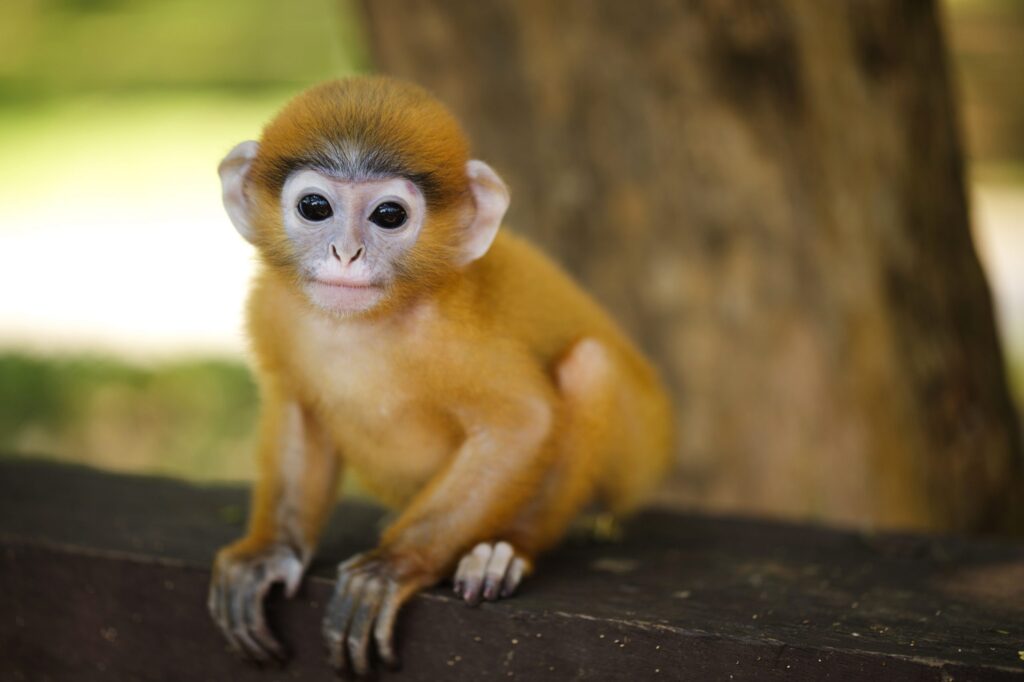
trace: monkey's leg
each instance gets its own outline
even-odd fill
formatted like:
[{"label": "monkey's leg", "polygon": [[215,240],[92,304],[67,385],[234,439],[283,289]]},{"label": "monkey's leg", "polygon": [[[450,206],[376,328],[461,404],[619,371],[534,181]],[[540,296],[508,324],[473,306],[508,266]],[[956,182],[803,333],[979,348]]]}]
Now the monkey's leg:
[{"label": "monkey's leg", "polygon": [[553,442],[557,454],[532,500],[522,509],[508,529],[499,535],[500,540],[480,543],[461,559],[454,578],[455,592],[472,606],[482,599],[491,601],[513,595],[522,579],[532,571],[535,557],[562,539],[575,517],[593,495],[598,464],[607,440],[607,426],[614,417],[611,413],[613,398],[612,367],[604,347],[596,340],[585,338],[572,345],[555,368],[556,381],[562,401],[562,416]]},{"label": "monkey's leg", "polygon": [[467,437],[448,465],[419,493],[395,523],[384,534],[379,548],[341,564],[336,589],[324,619],[324,632],[332,665],[343,672],[369,672],[371,639],[385,663],[397,662],[391,638],[399,607],[417,591],[440,580],[453,567],[465,549],[507,527],[525,503],[549,464],[551,450],[546,447],[552,423],[551,395],[542,377],[536,375],[531,383],[498,396],[479,396],[461,415]]},{"label": "monkey's leg", "polygon": [[310,413],[293,401],[267,394],[264,399],[259,442],[260,478],[255,488],[248,532],[245,537],[221,550],[215,560],[208,601],[210,613],[234,649],[242,655],[260,662],[285,659],[285,650],[270,631],[264,615],[263,600],[274,583],[284,583],[287,596],[294,596],[300,584],[303,573],[311,558],[321,529],[335,498],[338,479],[338,460],[325,434]]}]

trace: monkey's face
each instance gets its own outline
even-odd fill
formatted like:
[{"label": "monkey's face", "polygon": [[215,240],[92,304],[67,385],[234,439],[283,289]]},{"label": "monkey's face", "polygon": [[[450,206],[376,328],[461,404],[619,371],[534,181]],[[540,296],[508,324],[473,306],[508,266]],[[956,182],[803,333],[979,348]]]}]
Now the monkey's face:
[{"label": "monkey's face", "polygon": [[354,181],[335,178],[315,170],[305,169],[292,174],[285,183],[280,196],[283,231],[290,243],[294,266],[304,291],[314,304],[327,311],[340,314],[352,314],[366,311],[376,306],[395,284],[399,264],[405,262],[418,239],[426,218],[427,208],[423,193],[409,179],[394,177],[380,180]]},{"label": "monkey's face", "polygon": [[239,233],[258,248],[265,263],[288,276],[318,308],[344,316],[380,309],[434,290],[488,250],[508,206],[509,194],[501,178],[485,162],[468,159],[468,145],[457,123],[442,105],[420,88],[389,79],[368,77],[323,83],[299,95],[265,128],[260,142],[250,140],[236,145],[219,165],[225,209]]},{"label": "monkey's face", "polygon": [[494,238],[509,203],[508,191],[499,176],[484,161],[468,160],[464,170],[466,191],[462,200],[431,208],[422,188],[404,175],[359,178],[306,167],[297,169],[285,178],[279,191],[265,184],[250,183],[249,170],[260,151],[260,144],[252,140],[238,144],[219,165],[225,209],[239,233],[260,250],[265,262],[289,275],[313,304],[330,313],[344,316],[360,314],[437,287],[439,282],[485,254]]}]

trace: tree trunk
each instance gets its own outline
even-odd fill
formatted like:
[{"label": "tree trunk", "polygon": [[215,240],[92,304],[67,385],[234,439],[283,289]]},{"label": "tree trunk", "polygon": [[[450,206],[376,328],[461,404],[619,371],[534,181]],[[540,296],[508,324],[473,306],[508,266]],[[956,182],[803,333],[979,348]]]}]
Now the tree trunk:
[{"label": "tree trunk", "polygon": [[1008,391],[987,285],[971,242],[956,114],[937,7],[933,1],[703,0],[630,3],[619,0],[483,0],[437,3],[409,0],[365,0],[374,56],[380,68],[433,89],[464,121],[479,157],[491,162],[509,181],[513,197],[508,224],[536,240],[602,300],[661,365],[676,397],[680,460],[672,500],[707,507],[876,526],[985,530],[1018,522],[1021,513],[1012,498],[1024,495],[1020,430]]}]

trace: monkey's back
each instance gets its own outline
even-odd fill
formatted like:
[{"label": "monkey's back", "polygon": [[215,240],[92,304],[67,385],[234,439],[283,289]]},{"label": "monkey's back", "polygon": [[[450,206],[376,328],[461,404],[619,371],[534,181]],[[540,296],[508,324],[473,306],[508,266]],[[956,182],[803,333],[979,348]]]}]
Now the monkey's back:
[{"label": "monkey's back", "polygon": [[493,325],[491,332],[516,338],[548,362],[555,362],[568,345],[584,336],[596,337],[620,354],[639,373],[654,373],[649,364],[603,308],[567,273],[527,240],[502,228],[487,254],[466,269],[465,276],[473,285],[462,289],[474,298],[473,304],[479,314]]},{"label": "monkey's back", "polygon": [[493,326],[487,333],[519,341],[552,371],[576,342],[589,337],[600,342],[612,357],[616,392],[616,412],[609,416],[607,445],[609,452],[600,453],[599,494],[613,511],[625,511],[635,506],[663,474],[669,465],[674,437],[671,404],[656,370],[611,317],[572,277],[526,240],[503,229],[486,255],[467,269],[466,276],[475,286],[463,288],[473,299],[472,304]]}]

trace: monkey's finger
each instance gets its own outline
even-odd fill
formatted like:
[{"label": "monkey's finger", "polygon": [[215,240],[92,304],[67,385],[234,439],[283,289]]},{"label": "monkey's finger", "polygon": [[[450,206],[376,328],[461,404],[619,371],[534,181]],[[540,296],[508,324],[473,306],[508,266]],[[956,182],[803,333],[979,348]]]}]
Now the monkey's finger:
[{"label": "monkey's finger", "polygon": [[453,581],[453,589],[455,594],[461,597],[465,584],[465,578],[467,569],[467,565],[470,560],[470,555],[466,555],[459,561]]},{"label": "monkey's finger", "polygon": [[246,657],[259,664],[263,664],[275,662],[275,657],[268,651],[254,638],[252,634],[243,627],[239,627],[234,630],[235,639],[240,643]]},{"label": "monkey's finger", "polygon": [[353,613],[346,638],[350,663],[357,675],[367,675],[370,671],[370,642],[373,631],[373,625],[381,604],[385,589],[381,578],[372,577],[366,582],[361,593],[358,598],[358,603]]},{"label": "monkey's finger", "polygon": [[226,619],[233,636],[241,646],[241,643],[236,634],[239,629],[244,626],[245,593],[246,591],[244,582],[240,585],[234,584],[228,586],[225,592]]},{"label": "monkey's finger", "polygon": [[278,662],[284,662],[289,657],[283,646],[272,634],[267,623],[264,607],[264,599],[272,583],[266,582],[259,587],[254,597],[247,600],[244,609],[244,626],[246,630],[256,642]]},{"label": "monkey's finger", "polygon": [[350,622],[358,602],[358,598],[365,577],[358,574],[351,576],[345,574],[339,580],[339,584],[329,605],[324,627],[324,634],[328,641],[331,665],[340,672],[348,672],[350,665],[347,655],[346,644]]},{"label": "monkey's finger", "polygon": [[398,611],[402,603],[397,583],[389,582],[387,586],[379,607],[373,632],[378,654],[385,664],[392,668],[397,668],[400,662],[393,645],[393,633]]},{"label": "monkey's finger", "polygon": [[245,653],[241,646],[236,640],[232,631],[233,627],[229,619],[228,590],[218,582],[211,586],[209,605],[214,621],[224,636],[233,652],[244,658]]},{"label": "monkey's finger", "polygon": [[461,577],[459,581],[462,587],[460,595],[468,604],[475,605],[479,603],[483,582],[483,574],[491,555],[491,546],[487,543],[479,543],[470,554],[466,555],[460,563],[460,569]]},{"label": "monkey's finger", "polygon": [[343,633],[329,627],[325,621],[323,629],[323,634],[328,651],[328,663],[339,673],[344,673],[348,670],[345,659],[346,653],[343,638]]},{"label": "monkey's finger", "polygon": [[226,622],[226,612],[224,606],[224,602],[223,589],[218,579],[215,576],[208,593],[207,605],[209,613],[217,625],[222,627]]},{"label": "monkey's finger", "polygon": [[329,665],[337,671],[341,672],[345,669],[344,650],[344,641],[343,643],[344,632],[335,626],[331,617],[332,611],[329,605],[322,624],[322,634],[327,649]]},{"label": "monkey's finger", "polygon": [[500,596],[499,592],[507,571],[514,556],[514,550],[509,543],[503,541],[495,544],[485,568],[482,593],[483,598],[489,601],[494,601]]},{"label": "monkey's finger", "polygon": [[361,574],[350,566],[359,557],[357,556],[339,565],[336,581],[331,604],[338,600],[342,594],[347,591],[352,580]]},{"label": "monkey's finger", "polygon": [[366,576],[358,575],[346,575],[340,578],[328,607],[324,625],[343,635],[347,634],[349,624],[363,585],[366,580]]},{"label": "monkey's finger", "polygon": [[232,617],[232,609],[231,605],[234,592],[230,585],[222,584],[219,589],[219,615],[217,622],[235,653],[244,658],[248,657],[246,652],[242,644],[235,635],[236,624]]},{"label": "monkey's finger", "polygon": [[236,651],[244,658],[261,663],[266,662],[271,657],[252,637],[247,630],[244,619],[244,604],[248,590],[243,586],[229,589],[228,600],[228,617],[229,637]]},{"label": "monkey's finger", "polygon": [[480,548],[484,545],[482,543],[474,548],[474,550],[464,555],[458,564],[454,580],[454,591],[458,596],[462,597],[466,587],[470,576],[481,563],[481,561],[486,561],[486,557],[482,556]]},{"label": "monkey's finger", "polygon": [[330,666],[338,673],[343,675],[348,673],[349,669],[347,658],[347,652],[344,639],[345,639],[345,632],[325,623],[323,633],[328,651],[328,661]]},{"label": "monkey's finger", "polygon": [[345,623],[338,620],[336,604],[347,589],[353,575],[348,569],[358,557],[358,555],[339,565],[338,576],[333,595],[327,607],[322,624],[322,631],[328,651],[328,658],[330,665],[340,672],[344,670],[346,666],[344,649]]},{"label": "monkey's finger", "polygon": [[514,557],[502,582],[501,591],[501,597],[507,597],[512,596],[517,589],[522,579],[529,569],[528,563],[523,559],[519,557]]},{"label": "monkey's finger", "polygon": [[259,644],[250,632],[247,622],[246,612],[251,601],[258,599],[255,588],[251,581],[245,580],[242,585],[234,587],[230,600],[230,618],[232,634],[241,647],[245,655],[261,663],[271,661],[274,656]]}]

